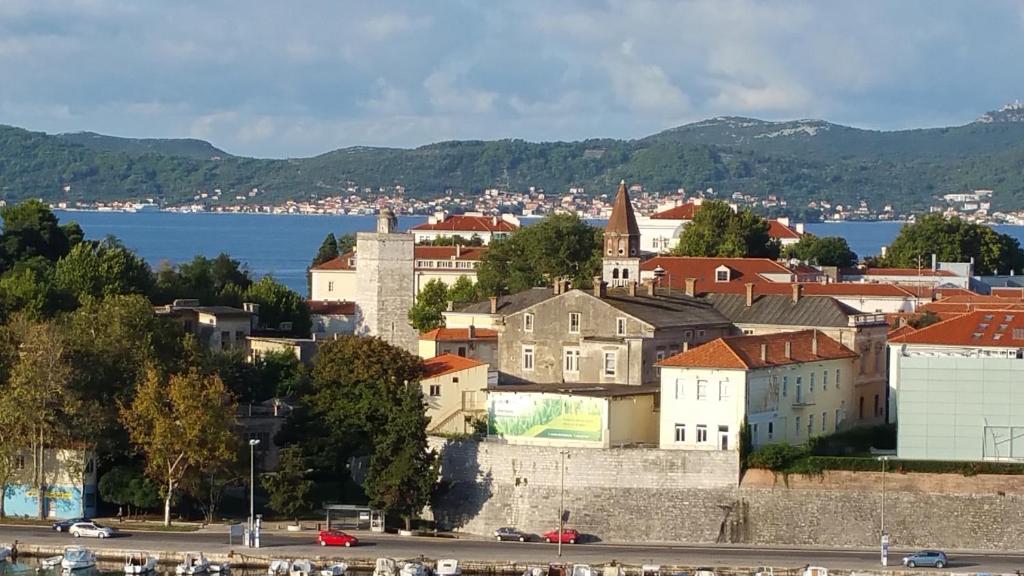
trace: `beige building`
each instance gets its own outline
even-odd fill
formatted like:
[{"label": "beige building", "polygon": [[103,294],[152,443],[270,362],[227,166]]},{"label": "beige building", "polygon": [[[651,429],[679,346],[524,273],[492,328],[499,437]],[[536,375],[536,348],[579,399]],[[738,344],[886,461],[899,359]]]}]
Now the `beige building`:
[{"label": "beige building", "polygon": [[512,214],[503,214],[499,216],[486,216],[480,213],[469,213],[461,215],[450,215],[440,212],[428,217],[428,222],[413,227],[409,231],[414,235],[416,243],[430,242],[439,238],[449,238],[457,236],[470,240],[475,236],[479,238],[485,246],[494,240],[506,238],[520,228],[520,220]]},{"label": "beige building", "polygon": [[314,339],[277,337],[251,336],[247,338],[247,349],[250,362],[256,362],[266,355],[273,353],[283,353],[291,355],[304,364],[310,365],[318,350],[318,344]]},{"label": "beige building", "polygon": [[485,420],[486,392],[488,377],[488,368],[487,364],[463,357],[450,354],[445,354],[424,360],[424,375],[420,382],[425,403],[427,416],[431,419],[428,425],[428,433],[471,433],[474,429],[474,421]]},{"label": "beige building", "polygon": [[426,359],[446,354],[450,354],[475,360],[491,365],[495,364],[496,359],[498,335],[497,331],[493,329],[479,328],[472,325],[466,328],[440,328],[420,334],[419,342],[419,357]]},{"label": "beige building", "polygon": [[251,335],[255,305],[245,304],[245,310],[226,306],[201,306],[198,300],[188,300],[180,299],[169,305],[156,308],[157,315],[174,319],[180,323],[186,333],[193,334],[204,347],[213,350],[232,350],[237,349],[246,350],[247,338]]},{"label": "beige building", "polygon": [[829,434],[844,428],[848,409],[855,395],[851,377],[856,356],[853,351],[815,329],[758,336],[751,335],[722,338],[661,361],[660,447],[664,449],[739,450],[741,426],[746,423],[754,447],[774,443],[802,444],[814,436]]}]

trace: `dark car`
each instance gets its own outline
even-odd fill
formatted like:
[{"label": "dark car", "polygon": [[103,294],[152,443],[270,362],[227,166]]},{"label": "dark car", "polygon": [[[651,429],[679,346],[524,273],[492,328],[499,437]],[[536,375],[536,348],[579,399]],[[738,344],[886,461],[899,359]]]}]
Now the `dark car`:
[{"label": "dark car", "polygon": [[524,542],[530,539],[530,535],[512,527],[503,527],[495,530],[494,535],[497,541],[513,541]]},{"label": "dark car", "polygon": [[71,525],[82,522],[88,522],[92,521],[88,518],[81,517],[79,518],[75,518],[55,521],[52,525],[52,527],[55,531],[62,532],[67,532]]},{"label": "dark car", "polygon": [[945,553],[941,551],[925,550],[907,556],[902,559],[902,564],[909,568],[914,568],[918,566],[927,566],[941,569],[949,565],[948,559]]}]

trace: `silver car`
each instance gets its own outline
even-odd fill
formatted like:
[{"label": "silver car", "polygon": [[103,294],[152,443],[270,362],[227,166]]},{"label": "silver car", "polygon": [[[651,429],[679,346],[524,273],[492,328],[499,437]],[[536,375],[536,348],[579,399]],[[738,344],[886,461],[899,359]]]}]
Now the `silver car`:
[{"label": "silver car", "polygon": [[79,522],[71,525],[68,531],[73,537],[87,537],[108,538],[114,536],[114,530],[91,521],[89,522]]}]

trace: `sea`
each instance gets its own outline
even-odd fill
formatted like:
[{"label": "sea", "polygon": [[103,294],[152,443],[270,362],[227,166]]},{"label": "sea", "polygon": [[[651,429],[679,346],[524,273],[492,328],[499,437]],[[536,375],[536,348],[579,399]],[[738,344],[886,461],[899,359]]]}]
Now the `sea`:
[{"label": "sea", "polygon": [[[213,257],[223,252],[240,261],[255,278],[269,275],[303,295],[307,292],[306,269],[327,234],[332,232],[336,235],[375,230],[376,215],[284,215],[140,212],[55,211],[61,222],[76,221],[82,228],[87,238],[100,240],[112,234],[157,268],[164,262],[175,264],[188,261],[198,255]],[[876,255],[895,238],[903,224],[891,222],[808,223],[806,230],[820,236],[843,236],[859,256]],[[1024,226],[996,226],[998,231],[1011,235],[1024,243]],[[400,216],[399,227],[406,229],[426,221],[427,216]],[[603,225],[603,221],[590,221],[595,225]],[[533,220],[523,219],[527,225]]]}]

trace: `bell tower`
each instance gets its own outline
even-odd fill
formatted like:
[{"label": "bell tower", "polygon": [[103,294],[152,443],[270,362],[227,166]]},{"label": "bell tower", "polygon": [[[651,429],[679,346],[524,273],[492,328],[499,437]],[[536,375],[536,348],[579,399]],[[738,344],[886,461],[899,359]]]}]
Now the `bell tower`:
[{"label": "bell tower", "polygon": [[609,220],[605,230],[602,275],[604,280],[610,286],[625,286],[632,282],[639,282],[640,270],[640,233],[624,179],[620,184]]}]

